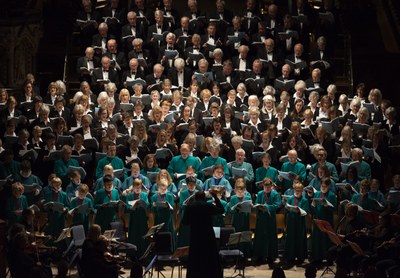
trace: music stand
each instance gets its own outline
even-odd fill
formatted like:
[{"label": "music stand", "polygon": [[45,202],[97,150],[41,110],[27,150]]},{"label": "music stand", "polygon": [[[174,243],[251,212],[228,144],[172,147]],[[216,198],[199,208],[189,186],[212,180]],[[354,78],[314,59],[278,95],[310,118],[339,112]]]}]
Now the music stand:
[{"label": "music stand", "polygon": [[[340,238],[334,231],[333,227],[331,225],[328,221],[322,220],[314,219],[314,222],[319,229],[324,233],[327,235],[331,242],[337,246],[341,246],[344,244],[343,243]],[[325,274],[330,272],[334,274],[335,275],[336,274],[333,270],[328,264],[323,271],[320,277],[323,277]]]},{"label": "music stand", "polygon": [[[151,241],[146,250],[142,256],[139,260],[139,261],[143,261],[154,251],[155,243],[155,236],[161,231],[165,224],[166,223],[161,223],[150,228],[147,233],[143,236],[144,239],[149,238]],[[151,278],[153,275],[152,271],[154,263],[155,263],[157,259],[157,255],[155,255],[151,260],[149,264],[146,267],[143,276],[145,278],[148,273]]]},{"label": "music stand", "polygon": [[[239,266],[239,259],[244,257],[243,251],[242,253],[239,248],[239,244],[244,243],[251,243],[252,239],[252,232],[250,231],[242,231],[244,232],[239,232],[230,234],[227,246],[236,246],[237,248],[238,249],[230,250],[221,250],[219,254],[223,257],[234,256],[236,257],[235,267],[234,270],[235,270],[232,277],[245,277],[245,265],[244,265],[242,270]],[[237,271],[238,271],[238,274],[234,275]]]}]

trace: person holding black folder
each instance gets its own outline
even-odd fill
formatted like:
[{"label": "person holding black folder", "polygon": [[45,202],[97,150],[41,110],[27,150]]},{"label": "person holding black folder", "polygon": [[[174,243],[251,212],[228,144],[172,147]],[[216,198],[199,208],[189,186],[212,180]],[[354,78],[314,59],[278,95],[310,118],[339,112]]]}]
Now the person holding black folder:
[{"label": "person holding black folder", "polygon": [[86,233],[88,232],[89,228],[89,213],[93,213],[94,211],[92,199],[88,197],[87,196],[89,192],[89,187],[85,184],[80,184],[77,191],[78,192],[77,197],[76,197],[71,200],[70,207],[71,209],[75,209],[72,213],[72,226],[81,225],[83,225]]},{"label": "person holding black folder", "polygon": [[[50,186],[46,187],[44,191],[44,198],[45,210],[48,214],[47,215],[48,221],[45,230],[45,234],[52,236],[54,239],[57,238],[65,227],[66,222],[65,219],[65,214],[64,214],[69,206],[68,198],[66,194],[62,189],[62,181],[58,176],[52,179]],[[46,204],[50,204],[47,207]]]},{"label": "person holding black folder", "polygon": [[210,191],[215,203],[215,205],[206,202],[205,194],[203,191],[195,193],[195,202],[186,208],[182,223],[190,226],[190,244],[189,257],[187,269],[187,278],[201,278],[206,277],[223,278],[223,271],[218,253],[212,221],[214,215],[224,214],[224,209],[215,191]]}]

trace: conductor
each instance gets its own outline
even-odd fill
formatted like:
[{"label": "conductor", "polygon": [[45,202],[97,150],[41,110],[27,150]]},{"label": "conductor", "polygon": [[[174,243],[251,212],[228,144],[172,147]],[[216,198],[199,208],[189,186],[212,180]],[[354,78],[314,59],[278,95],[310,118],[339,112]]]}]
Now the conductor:
[{"label": "conductor", "polygon": [[195,193],[195,202],[191,205],[187,206],[182,222],[187,225],[190,225],[190,242],[189,257],[187,271],[187,278],[193,278],[214,277],[219,278],[223,278],[223,272],[218,254],[218,250],[212,223],[212,216],[215,215],[224,213],[224,209],[220,201],[215,192],[210,192],[214,200],[215,204],[207,203],[205,193],[203,191]]}]

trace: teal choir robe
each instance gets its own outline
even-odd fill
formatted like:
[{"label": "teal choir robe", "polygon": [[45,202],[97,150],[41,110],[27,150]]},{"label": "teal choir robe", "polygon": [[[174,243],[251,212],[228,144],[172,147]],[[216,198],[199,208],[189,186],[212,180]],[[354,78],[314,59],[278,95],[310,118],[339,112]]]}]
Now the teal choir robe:
[{"label": "teal choir robe", "polygon": [[[104,188],[103,176],[99,178],[98,178],[95,183],[94,188],[94,192],[98,192],[97,191]],[[122,187],[122,183],[121,180],[114,176],[113,179],[113,188],[119,189],[119,191]]]},{"label": "teal choir robe", "polygon": [[220,164],[224,166],[224,175],[225,177],[229,177],[229,171],[227,163],[225,159],[221,157],[213,158],[212,156],[208,156],[204,158],[201,163],[200,168],[197,174],[198,174],[198,178],[202,179],[203,181],[210,177],[211,176],[204,176],[201,170],[215,165]]},{"label": "teal choir robe", "polygon": [[[312,186],[316,191],[320,191],[321,179],[317,177],[315,177],[310,181],[309,186]],[[330,179],[330,191],[334,193],[337,191],[336,184],[333,179]]]},{"label": "teal choir robe", "polygon": [[67,186],[65,191],[69,199],[70,200],[71,200],[77,196],[77,191],[79,187],[79,184],[76,184],[72,182],[70,182]]},{"label": "teal choir robe", "polygon": [[[65,227],[65,213],[54,211],[50,208],[48,211],[48,222],[44,232],[48,235],[52,235],[53,239],[57,239],[61,232]],[[69,207],[69,201],[67,195],[64,191],[55,192],[48,187],[44,189],[44,196],[45,204],[49,202],[55,202],[62,203],[67,210]]]},{"label": "teal choir robe", "polygon": [[8,227],[11,227],[11,225],[20,221],[22,211],[28,207],[27,197],[24,195],[20,195],[22,196],[18,199],[13,196],[9,197],[7,200],[6,209],[8,221]]},{"label": "teal choir robe", "polygon": [[368,194],[364,194],[358,193],[359,194],[354,194],[352,197],[351,202],[361,207],[365,210],[372,210],[374,207],[373,202],[369,197],[369,192]]},{"label": "teal choir robe", "polygon": [[[167,191],[175,195],[175,197],[178,193],[178,192],[177,188],[174,183],[171,183],[169,186],[168,184]],[[155,193],[158,192],[158,187],[157,183],[154,183],[150,190],[153,195]]]},{"label": "teal choir robe", "polygon": [[137,178],[141,180],[144,187],[149,190],[151,189],[151,183],[148,177],[145,176],[141,174],[138,174],[140,175],[136,177],[130,176],[124,181],[121,187],[121,190],[125,190],[132,186],[134,180]]},{"label": "teal choir robe", "polygon": [[77,197],[76,197],[71,200],[70,207],[70,209],[72,209],[82,205],[88,203],[88,210],[84,213],[79,213],[81,212],[76,213],[73,215],[72,224],[74,226],[79,225],[83,225],[86,233],[89,229],[90,222],[89,221],[89,214],[94,212],[94,209],[92,199],[86,197],[83,199],[81,199]]},{"label": "teal choir robe", "polygon": [[[327,161],[325,161],[325,166],[327,167],[330,172],[331,176],[335,183],[339,181],[339,178],[335,165]],[[313,177],[311,174],[311,173],[316,176],[318,176],[317,169],[318,171],[319,163],[317,162],[312,165],[311,166],[308,177],[308,180],[311,181]]]},{"label": "teal choir robe", "polygon": [[179,178],[175,178],[174,175],[175,173],[182,174],[186,173],[186,170],[189,165],[193,166],[196,172],[198,172],[200,168],[200,161],[198,157],[190,156],[190,155],[185,159],[183,159],[181,155],[177,155],[179,156],[174,156],[170,162],[169,161],[168,169],[167,169],[170,175],[174,180],[175,183],[179,182],[179,181],[185,177],[183,174],[183,176]]},{"label": "teal choir robe", "polygon": [[[304,165],[300,162],[296,162],[293,164],[292,164],[289,162],[284,162],[281,168],[282,173],[283,172],[293,172],[300,177],[301,181],[304,182],[306,178],[306,169]],[[282,183],[283,183],[282,193],[283,191],[284,193],[287,189],[292,188],[293,182],[293,180],[289,180],[283,179]]]},{"label": "teal choir robe", "polygon": [[269,195],[263,190],[258,192],[255,203],[256,204],[266,205],[270,213],[262,211],[258,209],[257,212],[256,225],[254,243],[254,255],[263,259],[267,258],[273,260],[275,260],[278,256],[278,246],[276,220],[276,211],[278,207],[281,203],[281,198],[279,193],[274,190],[273,189]]},{"label": "teal choir robe", "polygon": [[[98,162],[96,169],[96,179],[98,179],[102,177],[103,176],[104,166],[110,164],[113,168],[114,170],[123,169],[124,169],[124,164],[123,160],[118,157],[110,157],[106,156],[101,159]],[[123,171],[124,175],[122,180],[125,180],[127,178],[127,174],[125,170]]]},{"label": "teal choir robe", "polygon": [[276,184],[279,182],[278,177],[278,170],[275,168],[271,166],[270,166],[267,168],[266,168],[262,166],[256,169],[256,182],[260,182],[261,181],[265,178],[267,177],[269,178]]},{"label": "teal choir robe", "polygon": [[94,208],[97,210],[94,223],[100,225],[102,232],[106,231],[111,229],[110,223],[115,221],[117,211],[119,207],[102,207],[103,204],[107,204],[111,201],[119,201],[120,197],[119,193],[116,189],[112,189],[109,193],[103,188],[96,192],[94,199]]},{"label": "teal choir robe", "polygon": [[54,162],[54,171],[57,176],[62,179],[63,188],[65,189],[69,182],[68,171],[69,166],[79,167],[80,166],[78,161],[75,159],[70,159],[67,161],[66,161],[62,159],[59,159]]},{"label": "teal choir robe", "polygon": [[144,253],[146,249],[148,244],[148,240],[142,237],[147,233],[148,229],[148,225],[147,210],[142,207],[138,207],[133,209],[129,202],[141,199],[149,206],[148,195],[144,192],[140,192],[141,195],[131,192],[126,196],[127,209],[129,213],[128,238],[128,242],[136,245],[137,249],[137,257],[141,257]]},{"label": "teal choir robe", "polygon": [[219,186],[224,187],[227,193],[228,193],[229,196],[232,191],[232,187],[228,180],[224,177],[217,179],[213,177],[210,178],[208,178],[204,183],[204,190],[207,191],[211,188],[215,186]]},{"label": "teal choir robe", "polygon": [[[314,198],[320,198],[325,199],[331,203],[333,207],[323,205],[322,202],[316,202],[316,206],[311,206],[311,212],[314,219],[324,220],[330,223],[333,228],[334,226],[334,220],[333,215],[337,208],[337,200],[336,196],[333,192],[329,191],[325,194],[319,191],[314,194]],[[311,238],[312,242],[311,256],[312,260],[319,261],[323,260],[328,258],[327,253],[328,249],[333,245],[328,236],[319,229],[315,223],[313,225],[313,229]]]},{"label": "teal choir robe", "polygon": [[[296,258],[301,261],[307,258],[307,244],[306,221],[306,216],[300,216],[300,213],[289,211],[287,211],[286,218],[287,227],[286,228],[286,237],[284,254],[284,258],[288,261],[292,261]],[[292,196],[287,200],[287,204],[300,207],[308,213],[309,211],[309,203],[307,199],[302,196],[299,198]]]},{"label": "teal choir robe", "polygon": [[232,173],[232,167],[233,167],[246,170],[248,174],[243,177],[246,183],[246,185],[250,185],[254,180],[254,172],[253,168],[251,164],[247,162],[242,162],[244,163],[239,164],[235,161],[231,161],[233,162],[228,163],[229,175],[229,177],[234,178],[233,174]]},{"label": "teal choir robe", "polygon": [[151,199],[152,210],[155,214],[154,223],[156,225],[163,223],[165,223],[165,224],[162,231],[168,231],[172,233],[172,234],[174,238],[174,233],[173,220],[172,218],[173,214],[173,210],[170,209],[170,207],[156,207],[155,208],[154,203],[161,202],[165,202],[169,203],[170,206],[174,207],[174,195],[167,191],[165,194],[154,194]]}]

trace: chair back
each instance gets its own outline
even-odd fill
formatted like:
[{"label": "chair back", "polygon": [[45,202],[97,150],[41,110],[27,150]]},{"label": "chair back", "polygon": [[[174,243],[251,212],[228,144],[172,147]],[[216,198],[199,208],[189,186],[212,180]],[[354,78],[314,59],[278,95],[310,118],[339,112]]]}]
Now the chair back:
[{"label": "chair back", "polygon": [[157,234],[155,238],[155,251],[157,255],[172,255],[173,253],[173,247],[172,236],[171,232],[161,232]]},{"label": "chair back", "polygon": [[75,247],[81,247],[83,244],[86,238],[84,229],[83,225],[78,225],[76,226],[72,226],[71,228],[71,232],[73,239],[73,240]]}]

